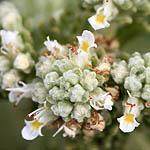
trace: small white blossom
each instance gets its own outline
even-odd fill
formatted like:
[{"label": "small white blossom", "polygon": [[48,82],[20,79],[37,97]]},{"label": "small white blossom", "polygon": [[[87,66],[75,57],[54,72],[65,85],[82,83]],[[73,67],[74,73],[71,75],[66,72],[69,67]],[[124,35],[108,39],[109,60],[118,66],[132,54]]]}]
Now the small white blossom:
[{"label": "small white blossom", "polygon": [[27,140],[32,140],[38,137],[39,136],[43,136],[43,133],[42,135],[41,130],[44,126],[44,124],[43,123],[36,120],[30,121],[25,120],[25,122],[26,126],[23,128],[21,134],[22,132],[22,137]]},{"label": "small white blossom", "polygon": [[104,4],[104,5],[97,9],[97,10],[96,14],[88,19],[88,20],[92,27],[96,30],[108,27],[111,25],[108,23],[108,19],[110,15],[110,9],[109,8],[111,7],[106,6],[109,4]]},{"label": "small white blossom", "polygon": [[13,32],[9,31],[2,30],[1,29],[0,34],[2,41],[2,45],[8,47],[6,46],[13,43],[17,43],[17,38],[18,32],[16,31]]},{"label": "small white blossom", "polygon": [[83,67],[88,64],[89,60],[89,53],[88,55],[90,48],[95,47],[97,47],[96,43],[95,45],[95,40],[94,36],[90,31],[86,30],[84,30],[82,34],[82,36],[77,36],[77,38],[79,42],[79,50],[78,48],[77,53],[78,53],[75,58],[75,62],[78,66],[82,68]]},{"label": "small white blossom", "polygon": [[80,127],[81,129],[80,123],[79,125],[76,121],[72,120],[62,125],[56,132],[53,136],[54,137],[62,130],[64,130],[65,133],[63,135],[64,137],[68,136],[74,138],[79,131]]},{"label": "small white blossom", "polygon": [[49,35],[47,38],[47,41],[44,42],[44,44],[51,53],[55,56],[61,56],[65,55],[65,47],[58,43],[57,40],[51,41],[50,40]]},{"label": "small white blossom", "polygon": [[128,132],[132,132],[135,128],[136,127],[140,126],[139,125],[139,124],[135,119],[135,114],[133,113],[124,113],[126,114],[121,117],[117,119],[120,124],[119,129],[120,127],[121,131],[126,132],[124,133]]},{"label": "small white blossom", "polygon": [[23,85],[21,86],[19,86],[15,88],[8,88],[5,90],[10,91],[9,96],[8,94],[9,98],[9,101],[13,103],[15,102],[15,105],[19,105],[17,104],[24,98],[31,98],[32,92],[31,93],[33,86],[32,84],[26,84],[20,81],[19,80],[19,84]]},{"label": "small white blossom", "polygon": [[87,53],[88,53],[89,49],[93,47],[97,47],[97,45],[95,43],[95,39],[93,34],[91,34],[93,33],[87,30],[84,30],[81,36],[77,36],[77,38],[79,42],[79,50],[83,51]]},{"label": "small white blossom", "polygon": [[32,117],[34,115],[33,119],[34,119],[33,121],[29,121],[25,120],[25,122],[26,126],[23,128],[21,134],[22,132],[22,137],[27,140],[32,140],[38,137],[39,136],[43,136],[42,132],[41,134],[41,129],[46,125],[47,125],[48,122],[50,122],[54,121],[57,117],[54,116],[52,112],[48,107],[44,106],[45,107],[42,107],[29,114],[28,113],[28,117]]},{"label": "small white blossom", "polygon": [[129,97],[126,103],[125,102],[125,106],[124,115],[123,116],[117,119],[120,124],[119,129],[120,127],[121,131],[126,132],[124,133],[131,132],[137,127],[140,125],[135,119],[135,118],[139,116],[140,112],[144,107],[142,103],[139,102],[139,100],[131,96],[132,95],[128,92],[130,91],[127,91],[129,95]]},{"label": "small white blossom", "polygon": [[24,48],[21,37],[18,35],[18,31],[15,31],[11,32],[13,31],[0,30],[0,35],[2,43],[2,49],[4,48],[7,52],[4,51],[4,55],[5,53],[7,54],[9,52],[15,53],[15,52],[18,48],[19,50]]},{"label": "small white blossom", "polygon": [[106,94],[101,94],[98,96],[96,97],[95,95],[90,101],[90,105],[96,110],[98,110],[107,109],[111,111],[112,109],[113,103],[111,94],[110,96],[109,93],[104,93]]}]

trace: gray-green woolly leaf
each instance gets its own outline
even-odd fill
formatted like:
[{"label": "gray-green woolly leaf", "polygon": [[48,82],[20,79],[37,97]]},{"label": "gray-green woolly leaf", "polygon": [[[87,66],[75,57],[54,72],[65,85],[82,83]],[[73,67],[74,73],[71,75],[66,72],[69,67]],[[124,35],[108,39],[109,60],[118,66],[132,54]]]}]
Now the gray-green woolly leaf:
[{"label": "gray-green woolly leaf", "polygon": [[34,84],[34,87],[32,91],[32,100],[40,104],[43,104],[46,100],[47,92],[46,88],[45,88],[43,83],[42,82],[38,82]]},{"label": "gray-green woolly leaf", "polygon": [[43,80],[45,88],[50,89],[57,84],[58,78],[59,78],[59,74],[56,72],[49,72],[51,73],[47,73],[45,76],[44,80]]},{"label": "gray-green woolly leaf", "polygon": [[144,88],[143,89],[141,97],[145,100],[150,101],[150,84],[145,84]]},{"label": "gray-green woolly leaf", "polygon": [[50,90],[49,91],[49,95],[52,99],[52,100],[56,101],[60,101],[66,99],[70,98],[69,97],[69,93],[63,89],[61,89],[55,86],[56,87],[54,87]]},{"label": "gray-green woolly leaf", "polygon": [[50,56],[50,57],[41,56],[38,62],[35,66],[36,70],[36,76],[43,78],[44,78],[46,74],[50,72],[52,69],[51,70],[52,64],[54,61],[55,60],[54,57]]},{"label": "gray-green woolly leaf", "polygon": [[139,91],[142,87],[142,84],[139,79],[135,76],[128,76],[130,77],[126,77],[124,84],[124,87],[128,90],[135,92]]},{"label": "gray-green woolly leaf", "polygon": [[61,74],[67,71],[68,70],[69,70],[73,69],[73,65],[70,60],[66,59],[60,59],[62,60],[57,60],[53,63],[52,68],[53,70]]},{"label": "gray-green woolly leaf", "polygon": [[2,89],[11,88],[15,87],[18,81],[21,80],[21,77],[17,70],[13,69],[11,69],[11,70],[7,72],[4,74],[3,73],[2,80]]},{"label": "gray-green woolly leaf", "polygon": [[112,66],[111,73],[111,74],[113,78],[116,83],[120,84],[124,82],[125,77],[129,76],[128,75],[127,63],[123,60],[124,61],[122,61],[118,63],[114,62]]},{"label": "gray-green woolly leaf", "polygon": [[80,84],[78,84],[76,85],[72,88],[69,90],[70,94],[70,101],[73,102],[83,102],[84,103],[88,101],[89,99],[88,91],[87,93]]},{"label": "gray-green woolly leaf", "polygon": [[99,84],[97,79],[96,78],[96,73],[94,72],[92,72],[88,70],[84,70],[80,81],[81,84],[85,89],[89,91],[93,91],[98,85]]},{"label": "gray-green woolly leaf", "polygon": [[83,103],[75,103],[73,111],[71,115],[71,118],[73,118],[77,120],[79,122],[83,122],[84,118],[89,118],[91,115],[91,108],[89,104]]},{"label": "gray-green woolly leaf", "polygon": [[61,101],[59,102],[55,105],[52,106],[51,109],[54,113],[55,115],[63,117],[68,117],[68,116],[71,112],[73,108],[73,105],[68,101]]},{"label": "gray-green woolly leaf", "polygon": [[73,70],[69,70],[63,73],[64,80],[69,82],[73,85],[76,85],[79,81],[80,77],[78,75],[73,72]]}]

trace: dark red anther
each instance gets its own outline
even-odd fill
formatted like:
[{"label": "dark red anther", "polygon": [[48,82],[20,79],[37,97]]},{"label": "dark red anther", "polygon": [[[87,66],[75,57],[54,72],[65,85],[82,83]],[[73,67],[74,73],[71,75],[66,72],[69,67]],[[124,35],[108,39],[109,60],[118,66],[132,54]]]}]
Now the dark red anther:
[{"label": "dark red anther", "polygon": [[29,114],[27,116],[29,119]]},{"label": "dark red anther", "polygon": [[32,116],[32,120],[35,120],[34,116],[33,118]]},{"label": "dark red anther", "polygon": [[34,113],[34,117],[35,116],[38,114]]}]

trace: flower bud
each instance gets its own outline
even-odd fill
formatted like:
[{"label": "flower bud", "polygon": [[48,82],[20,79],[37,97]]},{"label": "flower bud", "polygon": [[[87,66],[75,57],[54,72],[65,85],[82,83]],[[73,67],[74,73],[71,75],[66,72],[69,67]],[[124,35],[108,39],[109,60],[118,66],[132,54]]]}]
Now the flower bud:
[{"label": "flower bud", "polygon": [[79,122],[83,122],[84,118],[89,118],[91,115],[91,108],[89,104],[81,103],[75,103],[75,104],[71,117],[75,119]]},{"label": "flower bud", "polygon": [[142,87],[142,84],[136,76],[134,75],[135,76],[130,76],[125,79],[124,85],[125,89],[127,89],[131,91],[135,92],[139,91]]},{"label": "flower bud", "polygon": [[34,84],[34,87],[32,91],[32,100],[40,104],[41,104],[45,103],[43,102],[46,101],[47,91],[44,86],[43,83],[39,82],[38,82]]},{"label": "flower bud", "polygon": [[5,73],[2,78],[2,89],[11,88],[15,87],[17,82],[21,79],[21,78],[17,70],[13,69],[11,69],[11,70]]},{"label": "flower bud", "polygon": [[63,73],[67,71],[68,70],[72,69],[73,68],[73,64],[71,63],[72,62],[67,59],[60,59],[62,60],[57,60],[53,63],[52,68],[53,70],[59,73]]},{"label": "flower bud", "polygon": [[92,72],[88,70],[84,70],[83,73],[82,77],[80,81],[80,82],[83,87],[84,88],[89,91],[93,91],[98,85],[98,80],[96,78],[96,73],[94,72]]},{"label": "flower bud", "polygon": [[125,76],[126,78],[128,74],[127,63],[124,61],[120,61],[122,62],[116,63],[117,62],[113,63],[111,71],[111,74],[113,78],[116,83],[120,84],[124,82]]},{"label": "flower bud", "polygon": [[145,100],[150,100],[150,84],[145,84],[144,88],[143,89],[141,97]]},{"label": "flower bud", "polygon": [[19,53],[16,57],[14,61],[14,67],[17,69],[21,70],[26,73],[30,73],[33,66],[34,66],[34,62],[33,59],[32,59],[30,54],[29,53],[23,54],[24,53]]},{"label": "flower bud", "polygon": [[66,91],[55,86],[50,90],[49,91],[49,96],[54,102],[63,100],[68,98],[69,97],[69,93]]},{"label": "flower bud", "polygon": [[68,101],[61,101],[57,103],[57,104],[52,106],[51,108],[55,115],[63,117],[67,117],[71,112],[73,108],[73,105]]},{"label": "flower bud", "polygon": [[55,86],[57,81],[59,77],[58,73],[56,72],[49,72],[51,73],[47,73],[43,81],[44,81],[44,84],[45,88],[50,89],[54,86]]},{"label": "flower bud", "polygon": [[52,63],[54,62],[54,58],[51,56],[52,57],[47,57],[41,56],[38,63],[35,65],[36,71],[36,75],[39,77],[44,78],[46,74],[50,72],[51,70]]},{"label": "flower bud", "polygon": [[8,58],[4,56],[0,56],[0,72],[4,73],[5,72],[9,70],[10,68],[10,62]]},{"label": "flower bud", "polygon": [[70,97],[71,95],[70,100],[72,102],[83,102],[84,103],[88,101],[89,99],[89,93],[85,91],[81,85],[80,84],[76,84],[73,88],[70,89]]}]

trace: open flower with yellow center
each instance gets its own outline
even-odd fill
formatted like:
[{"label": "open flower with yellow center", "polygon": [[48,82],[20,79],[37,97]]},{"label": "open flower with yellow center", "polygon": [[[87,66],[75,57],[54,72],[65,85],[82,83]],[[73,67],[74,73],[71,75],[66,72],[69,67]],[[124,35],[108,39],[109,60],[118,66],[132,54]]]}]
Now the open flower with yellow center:
[{"label": "open flower with yellow center", "polygon": [[32,140],[38,137],[39,136],[43,136],[43,133],[42,135],[41,130],[44,125],[43,123],[38,121],[38,120],[29,121],[25,120],[25,122],[26,126],[22,129],[22,137],[27,140]]},{"label": "open flower with yellow center", "polygon": [[[32,92],[33,84],[25,84],[25,83],[21,81],[17,82],[20,84],[15,88],[7,88],[6,90],[10,92],[8,96],[9,97],[9,101],[16,104],[15,105],[15,106],[18,105],[19,102],[24,98],[31,98],[32,96]],[[20,85],[22,86],[19,86]]]},{"label": "open flower with yellow center", "polygon": [[128,100],[127,101],[124,106],[125,106],[124,111],[124,115],[121,117],[117,119],[120,124],[119,128],[122,129],[120,130],[126,133],[127,132],[132,132],[135,128],[136,127],[140,126],[139,125],[139,123],[134,119],[140,115],[140,111],[144,108],[142,103],[140,103],[140,102],[137,98],[130,96],[132,95],[128,92],[130,91],[127,91],[129,96]]},{"label": "open flower with yellow center", "polygon": [[81,36],[77,36],[77,38],[79,42],[79,49],[77,51],[78,54],[75,56],[75,62],[78,66],[82,68],[83,67],[88,64],[89,60],[89,52],[90,48],[94,47],[98,47],[97,46],[95,43],[95,39],[93,34],[91,34],[93,33],[87,30],[84,30]]},{"label": "open flower with yellow center", "polygon": [[111,25],[108,23],[108,19],[110,15],[110,10],[107,8],[110,8],[106,6],[109,4],[106,4],[102,6],[103,7],[98,8],[96,14],[88,19],[89,22],[94,29],[95,30],[101,29],[104,28],[108,27]]},{"label": "open flower with yellow center", "polygon": [[[54,121],[56,118],[57,120],[57,118],[49,108],[45,106],[42,107],[27,115],[27,117],[32,117],[32,119],[34,119],[33,121],[29,121],[25,120],[25,122],[26,126],[23,128],[21,134],[22,132],[22,137],[27,140],[32,140],[38,137],[39,136],[43,136],[42,131],[41,133],[41,129],[45,126],[50,122]],[[31,116],[35,116],[33,117]]]},{"label": "open flower with yellow center", "polygon": [[128,132],[132,132],[135,128],[136,127],[140,126],[139,125],[139,124],[135,119],[135,114],[129,113],[125,113],[125,115],[117,119],[120,124],[119,129],[120,127],[121,131],[126,132],[124,133]]}]

